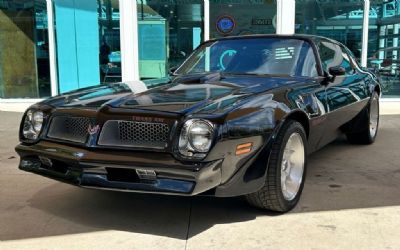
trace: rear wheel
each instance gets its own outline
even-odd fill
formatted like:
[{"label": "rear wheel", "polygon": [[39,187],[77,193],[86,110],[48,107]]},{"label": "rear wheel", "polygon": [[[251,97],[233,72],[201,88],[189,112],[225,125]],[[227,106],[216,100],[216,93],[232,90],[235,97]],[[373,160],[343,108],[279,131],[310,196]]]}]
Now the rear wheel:
[{"label": "rear wheel", "polygon": [[286,212],[292,209],[298,203],[304,184],[306,169],[306,135],[304,129],[301,124],[296,121],[290,120],[284,124],[275,141],[272,147],[269,162],[267,168],[267,174],[264,186],[258,191],[246,196],[247,201],[252,205],[259,208],[280,212]]},{"label": "rear wheel", "polygon": [[349,142],[357,144],[372,144],[375,140],[378,132],[379,124],[379,94],[375,91],[371,99],[368,108],[367,107],[365,118],[360,127],[354,129],[355,131],[346,135]]}]

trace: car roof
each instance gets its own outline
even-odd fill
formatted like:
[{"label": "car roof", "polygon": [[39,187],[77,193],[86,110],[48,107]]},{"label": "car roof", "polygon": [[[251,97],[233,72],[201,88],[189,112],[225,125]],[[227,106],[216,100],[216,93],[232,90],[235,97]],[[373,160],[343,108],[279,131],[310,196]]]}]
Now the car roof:
[{"label": "car roof", "polygon": [[276,38],[297,39],[306,40],[312,42],[317,43],[322,40],[328,41],[337,44],[341,44],[341,43],[332,39],[326,37],[313,35],[303,34],[284,35],[278,34],[254,34],[250,35],[232,36],[223,37],[223,38],[210,39],[211,42],[216,41],[228,40],[243,39],[264,38]]}]

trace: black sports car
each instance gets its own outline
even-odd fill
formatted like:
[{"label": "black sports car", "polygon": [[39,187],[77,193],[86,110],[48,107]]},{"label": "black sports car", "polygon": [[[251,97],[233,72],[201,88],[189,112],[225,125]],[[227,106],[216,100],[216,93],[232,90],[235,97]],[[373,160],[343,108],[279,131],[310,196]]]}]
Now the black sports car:
[{"label": "black sports car", "polygon": [[379,119],[379,100],[381,89],[376,77],[358,64],[349,50],[338,42],[322,37],[299,35],[290,36],[270,35],[255,36],[235,37],[208,41],[199,46],[179,68],[161,85],[140,93],[133,91],[138,83],[121,83],[105,85],[83,89],[48,99],[29,108],[23,118],[20,129],[20,144],[15,148],[21,158],[20,169],[83,187],[123,191],[180,195],[212,195],[220,197],[245,196],[252,205],[260,208],[284,212],[293,208],[299,200],[304,184],[308,155],[334,140],[344,132],[351,143],[373,144],[377,134]]}]

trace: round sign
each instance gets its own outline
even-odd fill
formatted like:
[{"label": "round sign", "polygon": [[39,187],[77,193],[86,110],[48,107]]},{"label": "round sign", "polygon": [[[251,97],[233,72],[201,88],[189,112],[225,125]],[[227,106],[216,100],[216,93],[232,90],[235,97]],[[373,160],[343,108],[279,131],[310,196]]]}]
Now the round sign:
[{"label": "round sign", "polygon": [[230,16],[225,15],[223,16],[219,16],[221,17],[217,18],[216,27],[218,32],[224,35],[229,34],[235,29],[236,25],[235,19],[234,18]]}]

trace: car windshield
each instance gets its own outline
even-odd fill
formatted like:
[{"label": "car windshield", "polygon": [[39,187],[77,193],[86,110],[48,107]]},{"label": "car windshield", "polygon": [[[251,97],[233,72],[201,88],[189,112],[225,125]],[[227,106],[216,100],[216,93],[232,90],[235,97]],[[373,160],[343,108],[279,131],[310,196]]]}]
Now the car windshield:
[{"label": "car windshield", "polygon": [[216,72],[227,74],[261,75],[300,76],[313,77],[317,76],[316,61],[311,45],[306,41],[300,39],[276,38],[240,38],[238,39],[230,39],[207,42],[198,48],[175,73],[176,75]]}]

